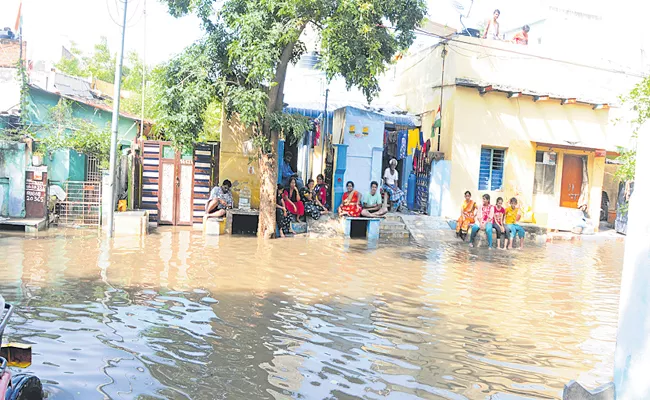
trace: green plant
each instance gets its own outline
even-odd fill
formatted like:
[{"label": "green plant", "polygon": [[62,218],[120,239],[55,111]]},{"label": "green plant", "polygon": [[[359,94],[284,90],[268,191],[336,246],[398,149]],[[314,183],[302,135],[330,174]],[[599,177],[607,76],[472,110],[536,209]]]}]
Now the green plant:
[{"label": "green plant", "polygon": [[72,149],[84,154],[95,156],[98,160],[102,169],[108,168],[110,153],[110,131],[107,129],[102,129],[94,124],[83,119],[73,117],[70,103],[66,99],[61,99],[58,104],[50,109],[48,122],[43,128],[47,133],[40,142],[40,146],[44,147],[44,151],[48,153],[52,153],[60,149]]}]

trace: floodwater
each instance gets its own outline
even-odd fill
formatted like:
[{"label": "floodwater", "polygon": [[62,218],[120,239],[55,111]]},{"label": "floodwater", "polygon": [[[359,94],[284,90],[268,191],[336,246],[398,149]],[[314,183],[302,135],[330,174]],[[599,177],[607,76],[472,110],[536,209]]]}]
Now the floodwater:
[{"label": "floodwater", "polygon": [[33,344],[33,365],[27,370],[44,380],[51,399],[351,399],[560,399],[563,385],[574,378],[592,387],[611,381],[623,244],[618,242],[557,243],[520,252],[487,251],[448,242],[432,243],[430,247],[381,245],[371,250],[364,241],[289,239],[265,242],[243,237],[203,237],[200,232],[169,229],[141,239],[115,239],[112,243],[93,232],[56,230],[38,238],[0,234],[0,292],[18,308],[3,339]]}]

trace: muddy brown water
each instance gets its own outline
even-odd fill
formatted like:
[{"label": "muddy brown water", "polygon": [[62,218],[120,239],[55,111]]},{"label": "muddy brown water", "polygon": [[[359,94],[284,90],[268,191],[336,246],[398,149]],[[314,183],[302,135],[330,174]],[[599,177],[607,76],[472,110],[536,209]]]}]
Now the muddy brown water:
[{"label": "muddy brown water", "polygon": [[0,234],[0,293],[18,309],[3,339],[33,344],[33,365],[27,370],[43,379],[51,399],[292,399],[541,399],[560,398],[563,385],[573,378],[593,387],[611,380],[623,246],[621,242],[559,243],[512,253],[467,248],[459,243],[433,243],[428,247],[382,244],[370,250],[364,241],[290,239],[265,242],[243,237],[205,237],[196,232],[169,229],[141,239],[106,240],[91,231],[54,231],[40,237]]}]

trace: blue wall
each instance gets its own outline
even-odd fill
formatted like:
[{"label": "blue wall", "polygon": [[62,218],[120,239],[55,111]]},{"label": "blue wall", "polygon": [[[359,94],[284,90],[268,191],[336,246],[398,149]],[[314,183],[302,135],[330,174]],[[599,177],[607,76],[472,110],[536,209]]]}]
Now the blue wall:
[{"label": "blue wall", "polygon": [[26,145],[23,143],[7,142],[0,142],[0,215],[12,217],[25,217],[25,191],[26,161]]}]

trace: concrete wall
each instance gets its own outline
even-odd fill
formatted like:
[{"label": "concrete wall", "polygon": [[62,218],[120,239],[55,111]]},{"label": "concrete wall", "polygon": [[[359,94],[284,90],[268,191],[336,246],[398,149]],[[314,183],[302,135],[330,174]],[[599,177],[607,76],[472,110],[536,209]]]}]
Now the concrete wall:
[{"label": "concrete wall", "polygon": [[[24,143],[4,142],[0,142],[0,180],[5,181],[2,177],[8,179],[8,185],[0,185],[0,213],[10,217],[25,217],[25,177],[27,164],[26,153],[26,146]],[[4,204],[6,199],[8,199],[8,204]]]},{"label": "concrete wall", "polygon": [[5,112],[15,108],[15,109],[19,109],[20,99],[20,86],[17,75],[17,68],[6,68],[0,67],[0,112]]},{"label": "concrete wall", "polygon": [[68,181],[86,181],[86,156],[73,150],[65,149],[61,149],[44,158],[45,163],[49,168],[49,172],[48,179],[53,182],[62,183]]},{"label": "concrete wall", "polygon": [[[241,124],[236,116],[233,116],[230,121],[223,117],[222,123],[220,155],[219,162],[219,179],[222,181],[228,178],[233,184],[233,196],[236,207],[239,199],[239,191],[245,183],[251,190],[251,208],[259,208],[260,200],[260,184],[259,165],[257,155],[252,148],[245,143],[250,139],[251,131],[247,129]],[[249,155],[246,150],[253,150]]]}]

